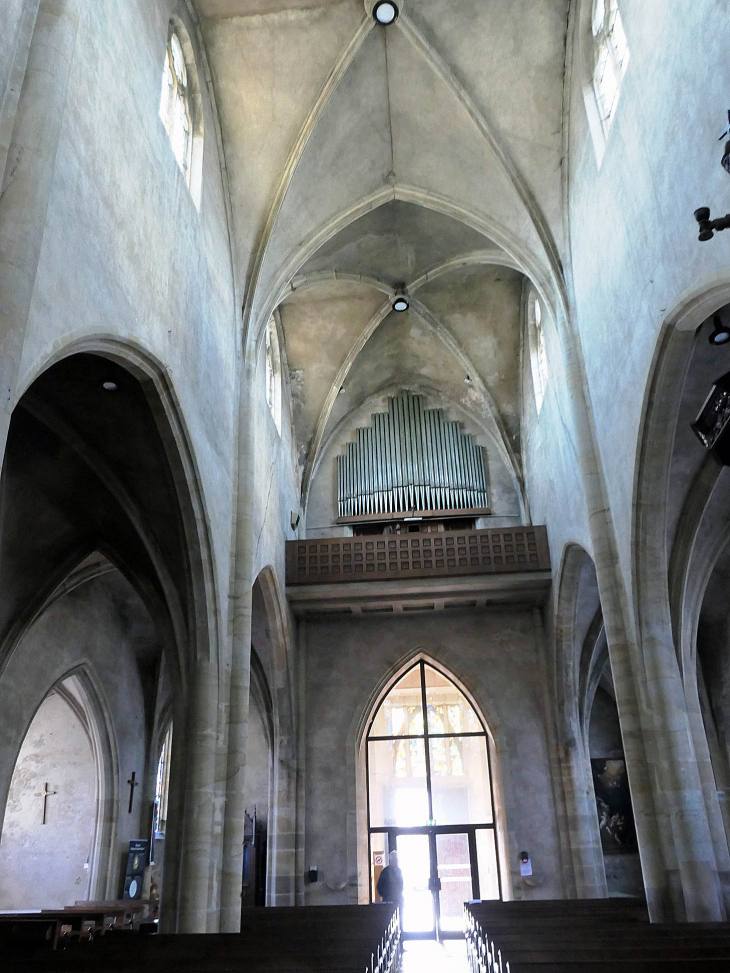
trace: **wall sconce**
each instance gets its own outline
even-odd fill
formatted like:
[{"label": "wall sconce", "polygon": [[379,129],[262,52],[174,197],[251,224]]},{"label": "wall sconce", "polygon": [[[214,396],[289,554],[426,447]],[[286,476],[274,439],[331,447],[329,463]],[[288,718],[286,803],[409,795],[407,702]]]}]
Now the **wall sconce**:
[{"label": "wall sconce", "polygon": [[315,884],[318,880],[318,866],[314,865],[310,865],[307,871],[307,881],[311,884]]}]

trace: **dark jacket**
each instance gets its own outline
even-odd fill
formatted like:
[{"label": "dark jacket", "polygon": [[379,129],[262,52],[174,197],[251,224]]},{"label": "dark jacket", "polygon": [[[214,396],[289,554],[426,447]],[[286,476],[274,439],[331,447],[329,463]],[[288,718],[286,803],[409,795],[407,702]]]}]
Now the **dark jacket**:
[{"label": "dark jacket", "polygon": [[377,890],[382,899],[387,902],[398,902],[402,899],[403,889],[403,876],[400,868],[394,865],[389,865],[384,868],[380,874],[377,885]]}]

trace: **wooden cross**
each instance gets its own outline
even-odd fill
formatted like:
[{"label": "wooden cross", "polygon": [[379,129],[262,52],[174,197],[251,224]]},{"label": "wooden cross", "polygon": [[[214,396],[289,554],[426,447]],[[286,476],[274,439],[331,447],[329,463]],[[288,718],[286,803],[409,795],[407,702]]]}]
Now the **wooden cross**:
[{"label": "wooden cross", "polygon": [[134,788],[140,785],[136,778],[136,773],[132,772],[131,778],[127,782],[130,786],[130,792],[128,813],[132,812],[134,793]]},{"label": "wooden cross", "polygon": [[42,797],[43,799],[42,823],[44,826],[47,822],[46,820],[47,814],[47,798],[56,794],[57,792],[49,790],[49,785],[46,781],[43,791],[39,792],[34,796]]}]

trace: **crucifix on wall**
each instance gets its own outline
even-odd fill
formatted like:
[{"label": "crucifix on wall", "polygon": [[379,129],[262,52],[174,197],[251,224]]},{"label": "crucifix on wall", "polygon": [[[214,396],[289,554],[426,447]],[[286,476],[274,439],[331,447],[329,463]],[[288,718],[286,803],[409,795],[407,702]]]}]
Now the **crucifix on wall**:
[{"label": "crucifix on wall", "polygon": [[136,779],[136,774],[133,770],[131,777],[127,782],[130,786],[130,791],[128,813],[131,813],[133,807],[134,789],[135,787],[139,786],[139,782]]},{"label": "crucifix on wall", "polygon": [[58,792],[49,790],[49,783],[46,782],[42,791],[37,793],[34,795],[43,798],[42,819],[42,826],[47,823],[47,798],[56,794]]}]

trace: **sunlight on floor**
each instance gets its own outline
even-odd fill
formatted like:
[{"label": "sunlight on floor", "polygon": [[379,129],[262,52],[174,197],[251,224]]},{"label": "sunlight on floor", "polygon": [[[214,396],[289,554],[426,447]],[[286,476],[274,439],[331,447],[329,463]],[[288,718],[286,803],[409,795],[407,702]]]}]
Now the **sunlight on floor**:
[{"label": "sunlight on floor", "polygon": [[402,973],[468,973],[468,967],[464,940],[449,940],[440,945],[434,941],[408,941],[405,945]]}]

